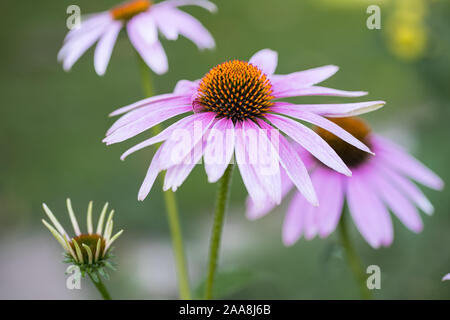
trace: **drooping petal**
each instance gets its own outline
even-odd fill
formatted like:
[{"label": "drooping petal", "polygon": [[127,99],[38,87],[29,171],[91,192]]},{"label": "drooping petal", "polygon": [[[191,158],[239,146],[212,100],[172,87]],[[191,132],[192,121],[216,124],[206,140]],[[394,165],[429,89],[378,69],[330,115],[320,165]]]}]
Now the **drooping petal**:
[{"label": "drooping petal", "polygon": [[284,245],[289,246],[293,245],[301,236],[304,231],[305,223],[305,218],[309,210],[314,210],[314,207],[310,205],[300,193],[296,193],[289,206],[283,223],[282,236],[283,241]]},{"label": "drooping petal", "polygon": [[267,114],[266,118],[300,145],[306,149],[318,159],[326,165],[335,170],[346,175],[351,175],[351,172],[342,160],[336,153],[319,135],[309,128],[300,123],[285,117],[277,115]]},{"label": "drooping petal", "polygon": [[101,12],[99,13],[95,13],[81,16],[81,22],[78,28],[74,28],[69,31],[66,35],[64,39],[64,43],[68,42],[68,41],[85,34],[100,26],[106,24],[112,20],[110,12]]},{"label": "drooping petal", "polygon": [[398,171],[424,185],[433,189],[440,190],[443,188],[444,184],[441,178],[409,154],[401,147],[379,136],[374,136],[372,140],[376,145],[378,151],[377,154],[387,164]]},{"label": "drooping petal", "polygon": [[157,113],[161,111],[168,110],[182,106],[186,106],[190,105],[190,100],[187,96],[170,99],[163,99],[159,101],[156,101],[144,106],[135,109],[122,116],[117,120],[114,123],[108,130],[106,134],[108,136],[110,135],[118,129],[126,125],[133,123],[140,120],[147,115]]},{"label": "drooping petal", "polygon": [[285,75],[276,75],[271,78],[274,92],[282,92],[286,90],[293,90],[300,89],[314,85],[323,81],[329,78],[337,72],[339,68],[333,65],[321,66],[323,67],[314,68]]},{"label": "drooping petal", "polygon": [[139,191],[138,196],[138,201],[142,201],[146,198],[150,191],[157,177],[159,172],[161,171],[160,166],[160,155],[161,149],[163,145],[156,151],[156,152],[151,162],[146,175]]},{"label": "drooping petal", "polygon": [[393,233],[392,222],[386,208],[380,200],[369,187],[365,184],[364,174],[354,171],[353,177],[346,179],[346,190],[348,203],[351,215],[359,231],[366,240],[374,249],[384,245],[385,246],[389,245],[393,239]]},{"label": "drooping petal", "polygon": [[259,180],[258,175],[259,175],[255,170],[254,166],[250,164],[248,152],[248,147],[246,141],[245,133],[240,122],[237,122],[235,129],[235,149],[236,161],[243,181],[249,194],[256,206],[259,206],[266,201],[268,197],[267,192],[264,187]]},{"label": "drooping petal", "polygon": [[295,109],[291,107],[286,106],[277,106],[271,108],[271,111],[278,113],[284,114],[295,118],[301,120],[308,122],[324,129],[332,133],[343,140],[359,149],[369,153],[372,153],[369,148],[360,141],[354,137],[348,132],[343,129],[333,122],[319,115],[306,111],[299,109]]},{"label": "drooping petal", "polygon": [[[248,137],[252,138],[252,136],[246,133],[253,132],[257,141],[249,141],[248,147],[248,153],[252,152],[252,147],[249,145],[256,145],[256,161],[252,164],[255,168],[255,170],[258,174],[258,178],[268,192],[268,196],[278,205],[281,201],[281,182],[279,162],[278,146],[279,136],[278,131],[276,131],[277,135],[275,138],[273,132],[262,129],[251,120],[243,122],[243,129]],[[272,135],[271,139],[269,139],[268,134]]]},{"label": "drooping petal", "polygon": [[[275,203],[268,199],[264,202],[257,205],[252,201],[251,197],[248,197],[246,201],[246,216],[249,220],[253,220],[258,219],[266,215],[276,207]],[[280,169],[281,183],[281,196],[283,200],[289,192],[293,187],[294,185],[284,169],[282,168]]]},{"label": "drooping petal", "polygon": [[233,156],[235,143],[234,128],[232,120],[226,118],[222,118],[215,123],[208,136],[204,154],[204,162],[205,170],[207,174],[209,183],[215,183],[224,173]]},{"label": "drooping petal", "polygon": [[113,49],[115,43],[118,35],[122,27],[123,27],[122,22],[116,20],[102,36],[97,44],[94,56],[94,66],[96,71],[98,75],[104,75],[110,59]]},{"label": "drooping petal", "polygon": [[373,164],[378,172],[382,175],[404,194],[423,211],[429,215],[433,214],[434,208],[428,199],[418,187],[412,182],[407,178],[398,173],[387,165],[381,160],[377,157],[378,158],[374,158]]},{"label": "drooping petal", "polygon": [[176,21],[173,21],[174,14],[172,12],[172,8],[158,7],[154,7],[152,10],[154,14],[158,29],[165,38],[173,41],[178,39],[179,33],[179,24],[176,23]]},{"label": "drooping petal", "polygon": [[201,142],[207,131],[215,120],[215,113],[211,112],[204,112],[206,113],[194,114],[192,124],[183,126],[185,128],[177,128],[173,130],[171,136],[166,142],[161,153],[162,168],[167,169],[175,165],[181,164],[199,142]]},{"label": "drooping petal", "polygon": [[265,74],[270,76],[274,73],[277,66],[278,60],[278,53],[275,51],[268,49],[263,49],[254,54],[250,59],[249,62],[250,63],[260,68]]},{"label": "drooping petal", "polygon": [[366,102],[351,103],[339,104],[292,104],[284,102],[276,102],[272,110],[276,107],[281,106],[285,109],[290,110],[300,110],[318,114],[322,116],[330,118],[335,117],[350,117],[359,115],[373,111],[377,110],[385,105],[385,101],[370,101]]},{"label": "drooping petal", "polygon": [[317,167],[312,175],[313,182],[317,190],[320,205],[315,209],[317,217],[318,232],[320,237],[324,238],[331,234],[336,228],[342,213],[344,198],[344,187],[343,180],[344,178],[335,172],[323,167]]},{"label": "drooping petal", "polygon": [[[296,187],[311,204],[315,206],[319,204],[315,191],[307,170],[299,154],[283,135],[278,135],[279,160],[287,175],[292,181]],[[275,129],[265,122],[259,119],[258,124],[269,132]]]},{"label": "drooping petal", "polygon": [[108,23],[102,24],[90,31],[73,38],[65,43],[58,54],[58,60],[63,61],[63,67],[65,71],[69,71],[77,60],[100,38],[113,22]]},{"label": "drooping petal", "polygon": [[169,168],[168,169],[165,178],[163,191],[170,189],[175,192],[181,185],[185,180],[198,162],[201,158],[203,154],[204,148],[204,141],[199,141],[193,149],[191,153],[186,156],[182,163]]},{"label": "drooping petal", "polygon": [[301,96],[329,96],[352,97],[358,97],[362,96],[367,95],[367,92],[361,91],[347,91],[317,86],[312,86],[310,87],[301,88],[295,89],[290,89],[275,91],[273,91],[273,95],[277,98],[283,98]]},{"label": "drooping petal", "polygon": [[442,279],[442,281],[450,280],[450,273],[448,274],[446,274]]},{"label": "drooping petal", "polygon": [[[171,106],[165,109],[161,110],[155,110],[151,112],[148,112],[140,118],[120,127],[107,136],[103,141],[108,145],[116,143],[121,142],[135,136],[140,133],[160,123],[178,115],[188,112],[193,111],[190,105],[183,104],[179,105]],[[138,112],[143,111],[141,110],[137,110]]]},{"label": "drooping petal", "polygon": [[177,39],[178,33],[189,39],[196,44],[199,49],[209,49],[215,47],[215,42],[212,36],[206,28],[196,19],[192,16],[182,11],[173,8],[169,10],[165,9],[154,13],[158,27],[168,40],[173,40]]},{"label": "drooping petal", "polygon": [[[148,106],[155,103],[172,102],[178,101],[181,99],[186,102],[190,101],[190,96],[185,93],[181,94],[175,94],[171,93],[169,94],[163,94],[147,98],[126,106],[120,108],[116,110],[109,114],[110,117],[119,115],[144,106]],[[161,105],[154,105],[155,108]]]},{"label": "drooping petal", "polygon": [[183,118],[178,121],[165,129],[157,135],[150,138],[132,147],[122,154],[121,159],[122,161],[128,156],[133,153],[144,148],[171,138],[175,131],[184,129],[189,130],[187,129],[195,125],[193,124],[203,115],[195,114]]},{"label": "drooping petal", "polygon": [[162,46],[157,37],[156,25],[151,15],[139,14],[141,15],[136,16],[129,21],[127,25],[127,30],[129,38],[131,42],[146,63],[155,73],[160,74],[167,72],[168,68],[168,64],[167,57]]},{"label": "drooping petal", "polygon": [[377,172],[373,172],[373,169],[371,174],[366,176],[367,182],[374,186],[378,195],[380,196],[404,225],[414,232],[418,233],[418,232],[422,231],[423,227],[422,221],[416,209],[406,197],[389,181]]},{"label": "drooping petal", "polygon": [[156,21],[154,15],[150,12],[152,11],[148,11],[137,15],[130,19],[127,25],[127,29],[132,29],[134,33],[138,35],[140,39],[147,45],[150,46],[158,41],[158,37]]}]

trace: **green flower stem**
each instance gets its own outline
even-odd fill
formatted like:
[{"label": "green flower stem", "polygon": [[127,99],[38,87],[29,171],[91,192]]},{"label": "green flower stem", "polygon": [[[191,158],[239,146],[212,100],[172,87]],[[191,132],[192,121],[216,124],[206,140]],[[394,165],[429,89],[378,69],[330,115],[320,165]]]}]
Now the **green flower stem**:
[{"label": "green flower stem", "polygon": [[341,244],[345,252],[349,266],[354,276],[358,283],[360,292],[362,299],[368,300],[372,298],[371,293],[367,286],[366,281],[366,274],[363,267],[362,263],[355,249],[350,240],[348,232],[345,212],[343,212],[339,224],[339,229]]},{"label": "green flower stem", "polygon": [[231,180],[233,168],[233,164],[229,164],[219,183],[219,187],[217,196],[217,200],[214,219],[210,243],[210,250],[208,268],[208,273],[206,283],[205,299],[209,300],[213,298],[213,287],[215,275],[217,267],[218,256],[225,213],[226,210],[227,200],[229,196],[229,188],[231,184]]},{"label": "green flower stem", "polygon": [[89,272],[88,274],[92,282],[100,293],[103,299],[106,300],[112,300],[112,299],[108,291],[105,286],[101,280],[100,276],[97,277],[98,279],[97,283],[93,278]]},{"label": "green flower stem", "polygon": [[[173,247],[179,284],[179,294],[181,299],[186,300],[191,299],[191,295],[186,260],[180,223],[175,194],[170,190],[164,192],[164,198]],[[153,95],[153,89],[150,70],[143,60],[139,57],[138,57],[140,65],[142,86],[146,97],[149,97]],[[161,132],[161,127],[158,125],[153,127],[153,134],[156,135]],[[165,178],[162,175],[162,180]]]}]

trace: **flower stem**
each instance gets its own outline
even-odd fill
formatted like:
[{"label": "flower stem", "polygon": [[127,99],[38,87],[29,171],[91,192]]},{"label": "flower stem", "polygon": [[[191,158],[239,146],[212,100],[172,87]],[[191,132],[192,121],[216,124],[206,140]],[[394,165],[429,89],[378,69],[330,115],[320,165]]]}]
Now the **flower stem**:
[{"label": "flower stem", "polygon": [[371,292],[369,290],[366,283],[366,274],[364,271],[362,263],[355,249],[350,240],[348,232],[345,212],[343,212],[339,224],[339,229],[341,244],[345,252],[349,266],[354,276],[358,283],[361,297],[365,300],[368,300],[372,298]]},{"label": "flower stem", "polygon": [[88,274],[92,282],[100,293],[103,299],[106,300],[112,300],[112,299],[108,291],[98,275],[97,279],[98,278],[96,282],[89,272]]},{"label": "flower stem", "polygon": [[[164,198],[173,247],[178,278],[179,286],[179,295],[182,300],[187,300],[191,299],[191,295],[186,260],[180,223],[175,194],[170,189],[164,193]],[[150,71],[148,67],[138,54],[138,58],[140,66],[142,86],[146,97],[149,97],[153,95],[153,88]],[[157,125],[153,127],[153,135],[156,135],[161,132],[161,127]],[[165,178],[162,175],[162,180]]]},{"label": "flower stem", "polygon": [[210,243],[210,248],[208,268],[208,273],[206,283],[205,299],[210,300],[213,296],[213,287],[215,275],[217,267],[218,255],[220,244],[222,231],[228,196],[229,196],[229,188],[231,184],[231,180],[233,168],[233,164],[229,164],[220,181],[219,186],[213,226]]}]

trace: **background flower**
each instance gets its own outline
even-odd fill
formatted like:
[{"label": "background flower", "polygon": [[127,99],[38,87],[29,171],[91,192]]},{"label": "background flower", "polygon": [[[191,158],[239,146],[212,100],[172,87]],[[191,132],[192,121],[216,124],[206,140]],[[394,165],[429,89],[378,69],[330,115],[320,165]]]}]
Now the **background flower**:
[{"label": "background flower", "polygon": [[89,203],[87,211],[87,233],[81,232],[76,216],[72,207],[71,201],[68,197],[66,201],[68,213],[75,233],[74,237],[69,236],[64,228],[45,203],[42,205],[50,223],[43,219],[43,223],[63,248],[65,252],[65,262],[78,267],[83,277],[87,274],[92,277],[93,281],[98,282],[101,276],[110,279],[106,269],[108,268],[114,270],[113,264],[110,260],[112,256],[112,244],[119,238],[123,231],[121,230],[115,234],[112,233],[114,224],[113,220],[114,210],[111,210],[106,220],[105,220],[108,207],[108,203],[105,204],[98,219],[98,223],[94,232],[94,227],[92,214],[93,208],[93,201]]},{"label": "background flower", "polygon": [[72,29],[65,37],[63,46],[58,54],[58,60],[62,62],[64,70],[69,71],[84,52],[98,41],[95,51],[94,60],[94,66],[97,74],[103,75],[108,65],[114,45],[121,29],[126,26],[129,39],[137,51],[150,68],[157,74],[162,74],[168,71],[168,63],[166,54],[158,38],[158,30],[169,40],[175,40],[182,35],[194,42],[200,49],[213,48],[215,43],[213,38],[200,22],[190,15],[178,9],[178,7],[188,5],[200,6],[212,12],[218,10],[214,4],[205,0],[169,0],[154,4],[152,0],[129,0],[107,11],[90,15],[83,20],[80,27]]},{"label": "background flower", "polygon": [[[283,240],[286,245],[293,245],[303,234],[308,241],[316,236],[326,237],[334,231],[340,219],[345,199],[348,205],[350,213],[356,226],[367,242],[374,248],[391,245],[394,237],[392,222],[388,212],[388,207],[404,225],[416,233],[422,231],[423,225],[415,205],[428,214],[433,213],[433,206],[419,188],[408,179],[413,179],[428,187],[439,190],[443,188],[443,182],[439,177],[395,144],[371,132],[367,125],[358,118],[340,118],[333,121],[371,147],[376,156],[371,156],[362,152],[330,133],[321,129],[316,130],[336,151],[353,172],[353,177],[345,177],[317,163],[315,159],[308,159],[313,184],[316,188],[321,206],[315,208],[306,202],[301,195],[295,194],[287,211],[283,226]],[[270,206],[266,207],[264,211],[256,211],[250,202],[249,213],[250,218],[258,217],[270,211]],[[289,190],[289,181],[285,180],[284,190]],[[308,153],[301,151],[302,157],[310,157]]]}]

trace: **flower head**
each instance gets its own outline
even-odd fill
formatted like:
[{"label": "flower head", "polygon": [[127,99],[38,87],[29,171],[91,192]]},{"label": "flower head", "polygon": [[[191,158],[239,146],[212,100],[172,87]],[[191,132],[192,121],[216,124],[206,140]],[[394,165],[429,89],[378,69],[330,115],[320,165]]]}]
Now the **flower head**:
[{"label": "flower head", "polygon": [[[317,234],[321,237],[327,237],[336,227],[340,219],[345,199],[352,217],[358,230],[372,247],[389,246],[393,240],[393,231],[392,222],[388,210],[390,209],[405,226],[414,232],[421,232],[423,225],[416,206],[429,215],[433,212],[433,206],[420,190],[410,179],[414,180],[428,187],[439,190],[443,188],[443,182],[438,176],[395,144],[371,132],[366,123],[357,118],[337,118],[331,120],[371,147],[376,155],[370,155],[362,152],[336,136],[320,128],[316,128],[316,132],[335,150],[352,171],[352,177],[346,177],[326,167],[297,146],[295,146],[311,171],[312,182],[316,189],[321,206],[316,208],[307,203],[298,193],[295,194],[288,208],[283,227],[283,240],[286,245],[293,245],[303,234],[307,240],[314,238]],[[247,215],[253,219],[263,216],[274,207],[270,204],[258,209],[249,201]],[[284,195],[293,187],[288,179],[283,179]]]},{"label": "flower head", "polygon": [[81,233],[80,229],[71,204],[71,200],[67,199],[66,204],[75,234],[75,236],[71,238],[44,202],[43,209],[50,220],[52,224],[48,223],[46,220],[42,219],[43,224],[49,229],[52,234],[65,250],[66,262],[79,267],[83,276],[87,273],[94,277],[101,275],[107,278],[107,274],[104,269],[106,267],[114,269],[110,261],[112,249],[111,246],[114,242],[123,232],[123,229],[112,236],[114,210],[111,211],[106,221],[105,229],[103,228],[108,207],[108,203],[105,204],[99,218],[95,232],[93,228],[92,216],[93,202],[89,202],[87,213],[87,233]]},{"label": "flower head", "polygon": [[75,62],[92,46],[98,41],[94,56],[94,66],[97,74],[104,75],[117,37],[122,28],[126,27],[130,41],[142,58],[155,73],[162,74],[168,71],[168,63],[166,55],[158,38],[158,30],[169,40],[176,40],[178,35],[182,35],[194,42],[200,49],[213,48],[215,43],[213,38],[200,22],[190,15],[178,9],[179,6],[192,5],[199,6],[211,12],[218,10],[214,4],[206,0],[170,0],[154,3],[150,0],[130,0],[107,11],[90,15],[81,23],[80,27],[69,31],[65,39],[64,44],[58,54],[58,61],[62,61],[65,71],[70,70]]},{"label": "flower head", "polygon": [[368,147],[326,117],[346,116],[372,111],[384,105],[384,101],[375,101],[341,104],[294,104],[278,101],[283,98],[298,96],[320,95],[353,97],[367,94],[359,91],[352,92],[316,86],[320,82],[332,76],[339,68],[331,65],[284,75],[274,75],[277,62],[277,53],[268,49],[257,52],[249,61],[232,60],[218,65],[210,70],[202,79],[194,81],[180,80],[173,93],[152,97],[114,111],[111,115],[125,114],[112,125],[103,141],[109,145],[129,139],[170,118],[184,114],[183,118],[170,126],[159,134],[131,148],[122,155],[122,159],[140,149],[158,143],[163,142],[153,158],[138,196],[141,201],[147,196],[159,172],[167,169],[163,190],[176,190],[187,177],[197,162],[203,157],[209,182],[216,182],[223,174],[234,154],[244,183],[252,199],[257,203],[269,202],[275,204],[280,203],[282,197],[281,186],[281,168],[310,203],[318,205],[315,192],[305,166],[297,153],[280,131],[300,144],[327,166],[343,174],[350,175],[351,171],[329,144],[318,134],[293,118],[314,124],[327,130],[364,152],[370,152]]}]

